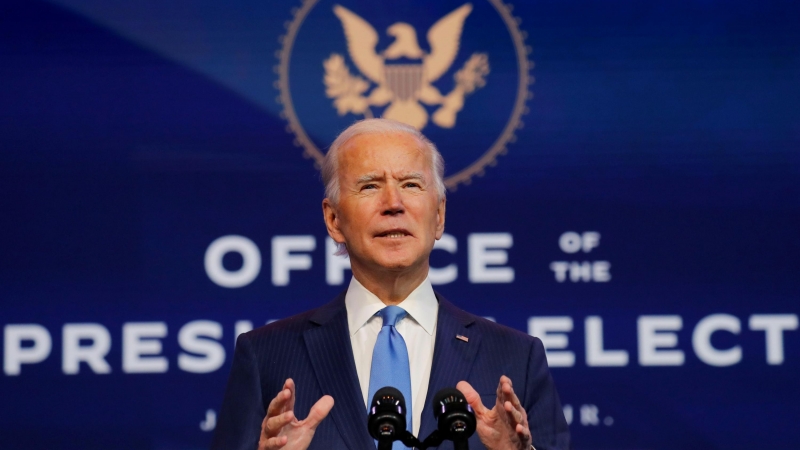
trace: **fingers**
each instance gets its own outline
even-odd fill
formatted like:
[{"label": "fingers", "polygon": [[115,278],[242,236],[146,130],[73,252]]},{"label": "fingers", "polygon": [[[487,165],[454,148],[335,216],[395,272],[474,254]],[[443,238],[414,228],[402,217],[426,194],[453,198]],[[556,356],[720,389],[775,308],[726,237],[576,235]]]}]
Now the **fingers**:
[{"label": "fingers", "polygon": [[287,436],[280,436],[267,439],[262,439],[259,443],[258,450],[276,450],[281,448],[287,444],[288,440]]},{"label": "fingers", "polygon": [[485,413],[487,409],[482,403],[479,393],[466,381],[460,381],[456,387],[465,397],[467,402],[472,408],[475,413],[481,415]]},{"label": "fingers", "polygon": [[516,409],[522,409],[521,404],[513,388],[512,382],[508,377],[502,376],[499,383],[498,388],[498,398],[502,400],[503,403],[510,402],[512,406]]},{"label": "fingers", "polygon": [[499,408],[503,408],[504,403],[506,402],[504,391],[504,382],[506,377],[503,375],[501,377],[496,390],[496,404]]},{"label": "fingers", "polygon": [[285,381],[282,389],[270,403],[267,410],[267,416],[270,417],[276,416],[286,411],[294,410],[295,394],[295,386],[293,380],[290,378]]},{"label": "fingers", "polygon": [[527,413],[521,404],[518,397],[514,391],[511,379],[502,375],[498,389],[503,398],[503,407],[505,420],[512,428],[517,437],[522,444],[522,448],[527,448],[531,445],[532,440],[527,420]]},{"label": "fingers", "polygon": [[322,420],[326,418],[334,405],[334,399],[329,395],[325,395],[316,402],[312,407],[307,418],[306,418],[304,422],[310,429],[314,430]]},{"label": "fingers", "polygon": [[[500,379],[497,390],[498,392],[498,398],[502,398],[503,402],[507,401],[511,401],[513,402],[512,398],[516,399],[516,396],[513,389],[513,385],[511,381],[507,376],[503,375]],[[517,399],[517,405],[519,403]]]},{"label": "fingers", "polygon": [[268,407],[266,417],[272,417],[277,416],[283,412],[286,405],[293,393],[288,389],[283,388],[270,403]]},{"label": "fingers", "polygon": [[284,410],[294,410],[295,400],[296,399],[295,392],[295,386],[294,381],[289,377],[284,384],[284,389],[288,389],[290,392],[290,396],[285,405]]},{"label": "fingers", "polygon": [[291,379],[286,379],[282,389],[269,404],[267,413],[262,423],[261,435],[259,441],[258,450],[281,450],[289,441],[293,441],[289,447],[300,449],[306,449],[320,422],[328,416],[334,404],[332,396],[325,395],[313,405],[307,418],[302,421],[298,421],[293,410],[295,399],[295,385]]},{"label": "fingers", "polygon": [[521,424],[517,424],[515,430],[518,436],[523,443],[525,443],[524,447],[529,448],[532,441],[532,437],[530,431],[528,427]]},{"label": "fingers", "polygon": [[513,406],[512,403],[508,401],[504,403],[504,409],[510,424],[513,426],[520,424],[527,426],[526,414]]},{"label": "fingers", "polygon": [[523,407],[511,383],[511,379],[505,376],[500,378],[501,381],[508,381],[503,384],[503,396],[506,402],[510,403],[514,410],[520,412],[515,417],[521,417],[521,419],[516,419],[516,423],[521,423],[527,426],[528,420],[528,415],[525,411],[525,407]]},{"label": "fingers", "polygon": [[275,436],[279,433],[282,428],[293,421],[295,417],[293,411],[288,411],[273,417],[267,416],[263,425],[264,430],[267,436]]},{"label": "fingers", "polygon": [[521,444],[521,448],[529,448],[532,442],[532,439],[527,420],[527,413],[513,389],[511,379],[503,375],[500,380],[500,385],[498,389],[502,394],[503,400],[503,408],[506,413],[506,418],[508,422],[512,427]]}]

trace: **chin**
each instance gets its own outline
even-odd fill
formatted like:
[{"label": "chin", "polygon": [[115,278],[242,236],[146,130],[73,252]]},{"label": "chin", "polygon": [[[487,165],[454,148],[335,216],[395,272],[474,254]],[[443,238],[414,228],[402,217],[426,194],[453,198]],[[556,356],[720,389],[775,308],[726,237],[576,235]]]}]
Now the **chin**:
[{"label": "chin", "polygon": [[413,267],[418,262],[419,258],[415,255],[406,254],[405,252],[399,253],[392,252],[391,254],[382,255],[375,260],[377,264],[386,269],[400,271]]},{"label": "chin", "polygon": [[395,271],[402,271],[407,269],[413,266],[413,262],[408,260],[399,260],[393,259],[391,260],[379,260],[378,265],[385,269]]}]

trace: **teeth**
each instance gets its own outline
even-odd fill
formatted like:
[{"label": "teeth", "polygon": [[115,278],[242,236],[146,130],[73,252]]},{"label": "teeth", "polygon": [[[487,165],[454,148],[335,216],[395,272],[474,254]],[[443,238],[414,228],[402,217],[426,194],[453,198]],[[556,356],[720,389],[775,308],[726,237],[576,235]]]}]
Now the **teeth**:
[{"label": "teeth", "polygon": [[404,236],[404,234],[402,233],[390,233],[386,235],[386,237],[393,238],[398,238]]}]

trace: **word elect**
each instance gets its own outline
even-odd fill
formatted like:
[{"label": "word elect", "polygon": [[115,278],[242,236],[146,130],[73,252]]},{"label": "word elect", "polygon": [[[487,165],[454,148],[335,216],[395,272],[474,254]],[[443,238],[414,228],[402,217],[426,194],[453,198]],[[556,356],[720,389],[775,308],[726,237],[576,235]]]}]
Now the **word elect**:
[{"label": "word elect", "polygon": [[[637,318],[636,326],[638,350],[638,362],[640,366],[681,366],[685,364],[686,358],[684,351],[679,348],[679,333],[683,328],[683,318],[678,315],[642,315]],[[742,323],[738,317],[728,314],[712,314],[701,319],[694,327],[691,338],[691,345],[697,358],[705,364],[718,367],[735,365],[743,360],[742,346],[737,344],[718,349],[712,342],[712,336],[716,333],[728,333],[734,337],[742,333]],[[568,316],[549,316],[545,317],[530,317],[528,321],[528,333],[541,339],[545,348],[548,362],[551,367],[571,367],[576,365],[576,354],[569,350],[569,334],[574,328],[573,319]],[[785,359],[784,344],[784,332],[798,330],[798,316],[794,314],[752,314],[746,323],[751,332],[763,333],[766,350],[766,362],[770,365],[782,365]],[[606,348],[603,334],[603,319],[598,316],[589,316],[584,319],[585,361],[588,367],[628,366],[630,357],[628,350]]]}]

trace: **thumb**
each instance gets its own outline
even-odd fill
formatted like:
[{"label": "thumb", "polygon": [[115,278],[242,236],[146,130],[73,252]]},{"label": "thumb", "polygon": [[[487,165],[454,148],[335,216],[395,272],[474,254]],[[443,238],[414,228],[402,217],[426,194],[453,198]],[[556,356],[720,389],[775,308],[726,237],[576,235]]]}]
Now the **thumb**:
[{"label": "thumb", "polygon": [[483,405],[479,394],[468,382],[464,381],[460,381],[456,387],[465,397],[467,402],[477,414],[484,414],[488,409]]},{"label": "thumb", "polygon": [[334,405],[334,399],[329,395],[325,395],[316,402],[312,407],[306,420],[306,422],[312,430],[315,430],[321,421],[326,418]]}]

